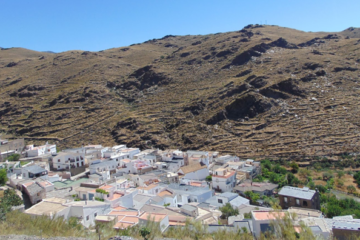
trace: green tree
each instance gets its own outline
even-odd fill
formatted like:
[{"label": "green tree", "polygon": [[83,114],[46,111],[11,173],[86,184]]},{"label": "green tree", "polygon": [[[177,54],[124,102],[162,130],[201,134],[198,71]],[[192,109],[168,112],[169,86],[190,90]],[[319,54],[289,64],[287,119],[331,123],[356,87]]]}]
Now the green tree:
[{"label": "green tree", "polygon": [[1,186],[5,185],[8,179],[7,177],[7,173],[6,169],[0,169],[0,186]]},{"label": "green tree", "polygon": [[13,154],[9,156],[8,155],[7,160],[12,161],[18,161],[20,158],[20,154]]},{"label": "green tree", "polygon": [[266,170],[271,171],[272,167],[271,161],[267,159],[262,161],[261,160],[262,169],[268,169]]},{"label": "green tree", "polygon": [[238,209],[232,207],[230,203],[226,203],[224,206],[219,208],[219,209],[222,213],[221,217],[222,219],[226,219],[230,216],[235,216],[239,214],[239,213]]},{"label": "green tree", "polygon": [[245,191],[245,196],[249,198],[252,204],[256,204],[257,200],[261,199],[260,198],[260,195],[256,193],[254,193],[251,191]]},{"label": "green tree", "polygon": [[350,186],[347,186],[347,191],[352,194],[352,193],[356,192],[356,188],[352,185],[348,185]]},{"label": "green tree", "polygon": [[205,178],[205,179],[207,182],[211,182],[212,180],[212,176],[210,175]]},{"label": "green tree", "polygon": [[341,179],[336,179],[336,183],[337,187],[339,187],[340,188],[344,186],[344,181]]},{"label": "green tree", "polygon": [[148,228],[144,227],[140,229],[140,235],[146,240],[147,240],[147,236],[150,235],[150,230]]},{"label": "green tree", "polygon": [[292,172],[295,173],[297,173],[299,169],[299,167],[297,163],[293,161],[290,165],[291,169],[292,167]]},{"label": "green tree", "polygon": [[345,175],[344,171],[338,171],[337,173],[337,177],[340,179],[341,178]]},{"label": "green tree", "polygon": [[23,204],[23,202],[21,198],[16,194],[15,190],[11,189],[8,189],[4,191],[4,195],[0,200],[0,220],[5,220],[6,216],[7,213],[11,211],[11,207],[16,206]]}]

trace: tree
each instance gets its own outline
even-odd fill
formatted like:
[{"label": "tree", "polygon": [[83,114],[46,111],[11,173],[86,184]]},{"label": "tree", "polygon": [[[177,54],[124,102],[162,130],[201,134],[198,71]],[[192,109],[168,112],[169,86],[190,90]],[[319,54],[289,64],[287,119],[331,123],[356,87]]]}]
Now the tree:
[{"label": "tree", "polygon": [[147,236],[150,235],[150,230],[148,228],[144,227],[140,229],[140,235],[146,240],[147,240]]},{"label": "tree", "polygon": [[5,220],[6,216],[7,213],[11,211],[11,207],[16,206],[23,204],[23,202],[21,198],[16,194],[15,190],[11,189],[8,189],[4,191],[4,195],[0,200],[0,220]]},{"label": "tree", "polygon": [[7,160],[12,161],[18,161],[20,158],[20,154],[13,154],[9,156],[8,156]]},{"label": "tree", "polygon": [[299,169],[298,173],[299,171],[299,176],[303,178],[307,178],[307,177],[311,176],[311,172],[307,169],[304,168],[300,169]]},{"label": "tree", "polygon": [[221,217],[222,219],[226,219],[230,216],[235,216],[239,214],[239,213],[238,209],[232,207],[230,203],[226,203],[224,206],[219,208],[219,209],[222,213]]},{"label": "tree", "polygon": [[345,175],[344,171],[338,171],[337,173],[337,177],[340,179],[341,178]]},{"label": "tree", "polygon": [[356,181],[357,184],[360,185],[360,172],[357,172],[353,177]]},{"label": "tree", "polygon": [[297,163],[293,161],[290,165],[291,169],[292,167],[292,172],[295,173],[297,173],[299,169],[299,167]]},{"label": "tree", "polygon": [[260,199],[260,195],[256,193],[254,193],[251,191],[245,191],[245,196],[249,198],[252,204],[255,204],[257,201],[258,200]]},{"label": "tree", "polygon": [[339,188],[343,187],[344,185],[344,181],[340,179],[336,179],[336,183]]},{"label": "tree", "polygon": [[356,188],[352,185],[348,185],[350,186],[347,186],[347,191],[352,194],[352,193],[356,192]]},{"label": "tree", "polygon": [[8,179],[7,177],[7,173],[6,169],[0,169],[0,186],[1,186],[5,185]]},{"label": "tree", "polygon": [[211,182],[212,180],[212,176],[210,175],[205,178],[205,179],[207,182]]}]

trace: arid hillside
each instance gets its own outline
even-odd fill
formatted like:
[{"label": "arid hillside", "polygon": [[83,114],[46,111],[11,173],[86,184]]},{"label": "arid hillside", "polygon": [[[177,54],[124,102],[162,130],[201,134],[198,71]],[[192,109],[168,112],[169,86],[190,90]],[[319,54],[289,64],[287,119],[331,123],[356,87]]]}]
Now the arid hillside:
[{"label": "arid hillside", "polygon": [[311,33],[275,26],[250,25],[239,31],[199,36],[167,36],[139,44],[97,52],[71,51],[54,54],[14,48],[0,50],[0,127],[2,131],[17,137],[23,137],[35,143],[42,143],[46,140],[55,142],[62,148],[91,143],[109,145],[120,143],[142,148],[169,148],[215,150],[225,153],[232,153],[242,157],[282,157],[327,156],[335,158],[339,155],[360,150],[359,94],[360,90],[360,31],[356,28],[350,28],[338,33]]}]

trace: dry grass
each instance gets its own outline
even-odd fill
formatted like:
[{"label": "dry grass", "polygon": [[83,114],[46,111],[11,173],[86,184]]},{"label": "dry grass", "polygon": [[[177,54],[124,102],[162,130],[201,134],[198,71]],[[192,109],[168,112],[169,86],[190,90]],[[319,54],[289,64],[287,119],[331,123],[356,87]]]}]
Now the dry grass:
[{"label": "dry grass", "polygon": [[[346,152],[359,151],[359,91],[356,81],[360,70],[334,72],[335,67],[357,67],[360,51],[356,43],[359,39],[345,39],[349,32],[338,33],[340,39],[321,39],[322,43],[296,49],[273,47],[258,57],[242,65],[224,69],[236,56],[261,43],[269,43],[283,37],[289,43],[300,44],[315,38],[322,38],[330,33],[307,33],[291,29],[274,26],[267,26],[246,30],[254,34],[247,42],[239,40],[246,38],[242,32],[233,32],[200,36],[185,36],[169,37],[123,48],[115,48],[99,52],[70,51],[56,54],[48,54],[20,49],[0,50],[0,81],[3,86],[0,90],[0,111],[6,111],[1,116],[0,128],[15,135],[39,143],[48,138],[58,139],[57,144],[62,148],[91,143],[109,145],[121,143],[143,148],[148,147],[214,150],[237,155],[244,158],[253,157],[260,159],[266,157],[276,158],[294,156],[300,161],[307,155],[334,156]],[[248,105],[238,105],[225,115],[229,118],[207,125],[208,120],[227,109],[237,99],[249,94],[272,104],[272,108],[264,112],[251,109],[231,118],[231,113]],[[250,82],[247,78],[252,75],[266,76],[266,84],[257,88],[253,87],[241,93],[230,94],[234,89]],[[276,84],[290,78],[294,79],[294,84],[304,95],[298,96],[286,88],[278,88]],[[151,72],[145,79],[130,77],[134,72],[147,65],[151,65]],[[283,99],[262,95],[266,89],[275,89],[289,98]],[[314,75],[319,70],[325,70],[326,76],[317,76],[309,82],[300,80],[310,73]],[[148,80],[150,88],[124,87],[131,82],[140,83]],[[154,83],[160,75],[168,79],[168,84]],[[320,64],[317,70],[306,69],[306,63]],[[19,93],[37,93],[33,96],[20,98]],[[243,77],[234,77],[245,70],[253,70]],[[32,90],[28,87],[43,86],[44,90]],[[15,67],[3,67],[10,62],[17,62]],[[131,126],[124,124],[119,123],[132,122]],[[193,106],[193,111],[184,111]],[[19,95],[10,97],[15,91]],[[250,119],[242,121],[248,114]],[[322,54],[314,54],[314,49]],[[229,53],[221,57],[219,53]]]}]

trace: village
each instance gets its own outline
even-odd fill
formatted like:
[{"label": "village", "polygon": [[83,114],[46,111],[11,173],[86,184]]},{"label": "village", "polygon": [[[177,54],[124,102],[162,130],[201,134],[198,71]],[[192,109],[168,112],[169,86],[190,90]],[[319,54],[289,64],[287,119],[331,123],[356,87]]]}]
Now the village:
[{"label": "village", "polygon": [[[234,232],[241,230],[250,233],[256,238],[270,230],[272,222],[278,221],[289,212],[295,229],[302,224],[310,228],[314,235],[326,238],[333,236],[339,239],[345,239],[352,234],[359,236],[360,220],[354,219],[353,215],[326,217],[321,210],[319,190],[306,187],[280,186],[274,183],[252,181],[262,173],[261,163],[252,159],[243,159],[230,155],[221,155],[217,152],[170,149],[165,150],[130,148],[125,145],[106,147],[99,145],[89,145],[58,151],[56,145],[47,142],[42,146],[26,145],[24,139],[8,140],[1,139],[0,152],[1,150],[0,169],[6,169],[8,182],[2,189],[14,188],[23,199],[24,204],[14,208],[32,216],[63,217],[65,220],[75,216],[84,227],[89,228],[99,223],[110,224],[113,229],[124,229],[138,225],[145,225],[149,221],[157,222],[162,233],[173,227],[183,227],[190,218],[207,226],[209,232],[221,229]],[[275,211],[265,199],[277,199],[281,210]],[[235,210],[235,214],[224,215],[225,207]],[[9,156],[20,155],[15,161],[6,160]],[[252,198],[253,193],[258,197]]]}]

